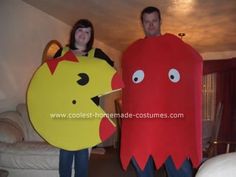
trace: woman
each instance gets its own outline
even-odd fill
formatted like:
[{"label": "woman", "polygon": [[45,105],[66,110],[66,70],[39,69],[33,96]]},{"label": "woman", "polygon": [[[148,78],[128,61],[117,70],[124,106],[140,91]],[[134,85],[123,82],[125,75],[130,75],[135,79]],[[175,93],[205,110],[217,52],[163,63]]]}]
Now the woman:
[{"label": "woman", "polygon": [[[92,48],[94,40],[94,29],[92,24],[89,20],[85,19],[82,19],[75,23],[75,24],[72,29],[70,36],[69,44],[68,47],[61,49],[56,53],[55,57],[59,57],[60,56],[69,50],[70,50],[77,56],[86,56],[91,55],[91,53],[98,59],[104,59],[109,64],[112,66],[114,65],[113,61],[100,49],[96,48],[94,49]],[[73,158],[74,160],[75,177],[87,177],[88,175],[88,166],[89,154],[88,149],[84,149],[76,151],[70,151],[62,149],[60,150],[59,165],[59,171],[60,177],[71,177]],[[97,105],[98,103],[99,105],[99,98],[97,97],[95,101]]]}]

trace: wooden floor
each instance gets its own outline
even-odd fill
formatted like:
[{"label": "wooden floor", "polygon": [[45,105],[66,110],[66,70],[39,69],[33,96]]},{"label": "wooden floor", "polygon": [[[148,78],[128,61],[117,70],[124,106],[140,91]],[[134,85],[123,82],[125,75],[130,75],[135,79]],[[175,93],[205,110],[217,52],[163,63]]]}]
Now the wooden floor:
[{"label": "wooden floor", "polygon": [[[106,153],[102,155],[100,154],[96,154],[92,153],[90,158],[89,167],[89,177],[137,177],[133,168],[130,164],[127,170],[128,171],[124,171],[121,166],[119,156],[118,150],[113,148],[106,148]],[[156,172],[155,177],[166,177],[165,171],[164,168],[161,168],[157,171]]]}]

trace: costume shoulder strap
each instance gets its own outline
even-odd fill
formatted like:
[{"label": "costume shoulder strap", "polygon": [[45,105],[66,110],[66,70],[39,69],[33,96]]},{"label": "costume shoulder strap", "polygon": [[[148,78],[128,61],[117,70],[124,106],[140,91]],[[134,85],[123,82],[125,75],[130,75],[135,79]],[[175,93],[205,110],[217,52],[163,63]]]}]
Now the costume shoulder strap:
[{"label": "costume shoulder strap", "polygon": [[92,48],[88,53],[88,57],[94,57],[96,48]]},{"label": "costume shoulder strap", "polygon": [[61,56],[62,56],[71,49],[68,48],[70,47],[65,47],[62,49]]}]

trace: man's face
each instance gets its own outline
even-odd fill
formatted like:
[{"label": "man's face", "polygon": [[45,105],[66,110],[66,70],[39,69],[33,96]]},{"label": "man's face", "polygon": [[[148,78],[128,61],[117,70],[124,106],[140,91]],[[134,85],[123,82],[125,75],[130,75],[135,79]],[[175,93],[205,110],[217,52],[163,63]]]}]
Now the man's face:
[{"label": "man's face", "polygon": [[160,26],[161,24],[159,19],[158,14],[157,12],[153,12],[151,13],[144,13],[143,15],[143,19],[142,23],[144,31],[144,32],[147,37],[158,36],[160,35]]}]

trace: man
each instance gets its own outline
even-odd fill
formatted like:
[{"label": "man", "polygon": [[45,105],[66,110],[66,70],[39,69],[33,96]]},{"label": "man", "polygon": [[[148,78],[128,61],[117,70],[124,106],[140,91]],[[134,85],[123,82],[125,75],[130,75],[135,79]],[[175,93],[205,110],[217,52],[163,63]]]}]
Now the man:
[{"label": "man", "polygon": [[[135,169],[138,177],[154,177],[155,164],[158,168],[164,162],[169,177],[192,177],[192,167],[188,158],[191,156],[194,160],[195,167],[200,162],[201,156],[199,149],[201,145],[199,141],[201,132],[191,127],[192,126],[197,127],[201,129],[200,125],[201,111],[201,99],[195,99],[197,94],[200,98],[201,90],[201,57],[195,51],[173,35],[161,35],[161,15],[159,10],[155,7],[146,7],[141,13],[141,21],[145,35],[145,39],[136,40],[124,53],[122,60],[123,77],[125,84],[122,97],[123,109],[124,113],[133,113],[133,118],[137,118],[138,113],[147,113],[144,118],[151,118],[150,114],[154,114],[157,112],[175,110],[175,111],[189,109],[186,113],[186,117],[181,120],[156,120],[146,120],[128,119],[122,120],[121,155],[121,161],[124,168],[127,168],[130,158]],[[176,62],[176,68],[169,70],[169,78],[172,82],[173,86],[164,81],[166,88],[159,88],[162,83],[160,79],[162,73],[168,73],[167,71],[158,73],[159,70],[163,70],[171,66],[175,66]],[[185,89],[190,91],[190,97],[186,99],[186,103],[179,104],[165,101],[168,99],[164,96],[170,96],[169,101],[172,97],[180,98],[175,95],[179,94],[181,99],[186,92]],[[182,73],[189,72],[188,67],[195,71],[189,74],[196,74],[198,78],[192,85],[191,80],[185,77],[181,78]],[[171,56],[169,49],[175,52],[180,49],[181,57],[187,51],[184,59],[180,62],[176,61],[176,55]],[[172,90],[181,79],[180,85],[184,85],[177,87],[177,91]],[[190,142],[183,142],[190,140],[192,135],[194,140]],[[173,145],[169,137],[175,139]],[[187,127],[184,133],[185,126],[190,127],[190,132]],[[186,66],[185,61],[192,64]],[[165,89],[170,91],[170,93],[165,93]],[[199,108],[199,112],[196,114],[194,113]],[[181,150],[181,144],[185,147]],[[178,68],[183,69],[178,72]],[[177,46],[173,46],[176,42]],[[178,141],[178,133],[180,137]],[[161,51],[166,49],[166,52]],[[194,120],[197,116],[197,121]],[[191,135],[184,135],[189,133]]]}]

